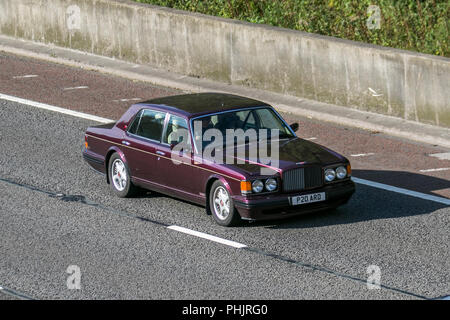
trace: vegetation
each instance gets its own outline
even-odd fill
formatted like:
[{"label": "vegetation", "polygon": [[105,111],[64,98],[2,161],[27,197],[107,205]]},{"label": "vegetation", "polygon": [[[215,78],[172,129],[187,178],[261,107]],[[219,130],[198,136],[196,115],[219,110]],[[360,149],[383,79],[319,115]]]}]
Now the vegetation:
[{"label": "vegetation", "polygon": [[[266,24],[308,32],[331,36],[396,48],[416,51],[449,57],[449,38],[450,2],[446,0],[282,0],[276,1],[266,0],[134,0],[140,2],[223,17],[242,20],[254,23]],[[371,4],[379,7],[380,18],[380,28],[369,28],[366,22],[374,20],[377,11],[367,10]]]}]

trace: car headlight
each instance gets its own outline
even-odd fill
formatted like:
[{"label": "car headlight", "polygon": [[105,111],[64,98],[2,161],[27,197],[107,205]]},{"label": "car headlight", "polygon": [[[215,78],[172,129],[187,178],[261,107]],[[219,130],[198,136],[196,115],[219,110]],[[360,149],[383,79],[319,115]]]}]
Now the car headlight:
[{"label": "car headlight", "polygon": [[347,171],[345,167],[343,166],[341,166],[336,169],[336,177],[339,179],[344,179],[347,175]]},{"label": "car headlight", "polygon": [[270,191],[274,191],[277,187],[277,183],[276,179],[270,178],[266,180],[265,185],[266,190],[272,192]]},{"label": "car headlight", "polygon": [[253,180],[252,186],[252,190],[256,193],[258,193],[262,191],[264,187],[264,185],[262,181],[260,180],[255,180],[254,182]]},{"label": "car headlight", "polygon": [[336,172],[332,169],[328,169],[326,170],[325,171],[325,180],[328,182],[330,182],[334,180],[336,176]]}]

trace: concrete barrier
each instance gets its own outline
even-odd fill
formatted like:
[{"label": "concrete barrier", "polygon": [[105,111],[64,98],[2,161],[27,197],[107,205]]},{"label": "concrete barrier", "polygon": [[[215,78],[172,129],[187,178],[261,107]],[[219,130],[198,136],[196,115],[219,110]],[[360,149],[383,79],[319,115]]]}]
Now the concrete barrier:
[{"label": "concrete barrier", "polygon": [[224,82],[252,87],[329,103],[441,126],[450,127],[450,59],[371,45],[284,29],[242,22],[118,0],[0,0],[0,34],[47,43],[152,66],[187,75],[207,78]]}]

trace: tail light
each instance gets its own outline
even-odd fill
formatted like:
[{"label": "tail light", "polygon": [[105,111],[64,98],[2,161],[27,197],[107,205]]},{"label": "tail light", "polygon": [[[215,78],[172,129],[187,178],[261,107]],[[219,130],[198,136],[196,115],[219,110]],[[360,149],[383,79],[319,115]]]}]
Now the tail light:
[{"label": "tail light", "polygon": [[85,137],[85,148],[88,149],[88,139],[86,134]]}]

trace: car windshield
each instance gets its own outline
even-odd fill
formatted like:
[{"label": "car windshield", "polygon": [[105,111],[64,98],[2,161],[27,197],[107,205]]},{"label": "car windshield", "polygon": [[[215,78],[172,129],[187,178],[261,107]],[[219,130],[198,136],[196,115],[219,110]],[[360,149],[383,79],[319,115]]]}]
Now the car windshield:
[{"label": "car windshield", "polygon": [[227,130],[232,128],[236,137],[245,136],[246,142],[258,139],[270,138],[273,130],[277,131],[279,139],[291,138],[295,137],[291,130],[279,116],[270,108],[266,107],[252,109],[238,110],[203,116],[193,119],[194,139],[197,145],[201,140],[204,149],[205,144],[205,140],[210,140],[208,133],[221,131],[222,137],[225,144],[226,138]]}]

